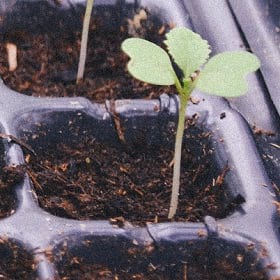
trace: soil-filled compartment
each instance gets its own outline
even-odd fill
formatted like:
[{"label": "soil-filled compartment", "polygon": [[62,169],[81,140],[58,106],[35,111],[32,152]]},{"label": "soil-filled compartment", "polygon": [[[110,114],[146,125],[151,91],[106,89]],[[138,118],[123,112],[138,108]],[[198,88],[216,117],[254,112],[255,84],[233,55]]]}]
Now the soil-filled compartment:
[{"label": "soil-filled compartment", "polygon": [[17,279],[27,279],[25,280],[35,279],[35,273],[36,265],[31,254],[21,245],[14,241],[7,238],[0,238],[0,279],[10,280]]},{"label": "soil-filled compartment", "polygon": [[280,199],[280,176],[279,172],[280,164],[279,158],[280,154],[280,148],[278,144],[280,140],[279,132],[275,131],[267,131],[253,126],[254,138],[255,142],[262,158],[263,162],[265,166],[273,187],[273,192],[275,192],[278,202]]},{"label": "soil-filled compartment", "polygon": [[[81,40],[82,22],[85,6],[75,4],[72,9],[62,9],[59,5],[55,7],[43,1],[29,3],[25,1],[20,1],[6,12],[0,27],[4,39],[0,43],[0,75],[6,85],[12,89],[24,94],[43,97],[47,96],[62,97],[82,96],[96,102],[103,102],[107,99],[136,98],[154,98],[164,92],[170,92],[172,87],[163,87],[147,85],[132,78],[128,73],[126,69],[128,58],[121,49],[121,44],[127,37],[141,37],[162,45],[165,33],[172,26],[164,23],[144,9],[133,9],[133,5],[111,5],[94,7],[89,33],[87,57],[84,78],[82,82],[76,85],[76,77],[77,73]],[[16,46],[17,50],[17,69],[10,71],[9,67],[7,49],[8,44]]]},{"label": "soil-filled compartment", "polygon": [[4,141],[8,146],[8,142],[11,140],[8,135],[0,132],[0,219],[9,216],[14,213],[16,208],[17,202],[15,191],[15,186],[20,183],[23,179],[25,170],[23,166],[17,165],[19,166],[7,166],[5,159],[5,155],[6,151],[4,145]]},{"label": "soil-filled compartment", "polygon": [[194,240],[175,242],[164,242],[157,244],[140,245],[135,241],[127,240],[122,237],[93,237],[79,237],[79,240],[64,241],[62,245],[55,247],[55,257],[57,265],[58,273],[62,279],[79,279],[112,280],[118,279],[127,280],[137,279],[138,280],[169,280],[173,279],[180,280],[191,279],[196,280],[229,279],[233,280],[242,279],[258,280],[259,279],[268,279],[266,275],[266,270],[262,266],[260,258],[251,245],[246,245],[220,239],[207,240],[203,238]]},{"label": "soil-filled compartment", "polygon": [[[161,115],[153,116],[132,117],[121,121],[122,126],[117,129],[112,119],[104,120],[99,120],[80,112],[50,112],[28,113],[18,121],[19,137],[21,141],[30,146],[32,150],[25,149],[26,168],[39,200],[40,207],[57,216],[76,219],[101,219],[118,218],[111,221],[121,224],[124,219],[133,222],[157,222],[167,220],[171,192],[172,178],[172,166],[175,132],[175,121]],[[234,210],[235,206],[225,181],[228,170],[226,163],[220,170],[215,164],[214,151],[211,145],[211,132],[200,128],[194,124],[196,120],[190,119],[184,138],[182,157],[181,186],[179,200],[179,207],[175,219],[183,221],[200,221],[207,215],[219,218],[224,218]]]}]

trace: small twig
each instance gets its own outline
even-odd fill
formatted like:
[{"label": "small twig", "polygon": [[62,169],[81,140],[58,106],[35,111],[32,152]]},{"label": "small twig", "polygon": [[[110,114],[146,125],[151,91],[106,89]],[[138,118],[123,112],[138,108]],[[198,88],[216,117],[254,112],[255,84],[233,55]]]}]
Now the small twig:
[{"label": "small twig", "polygon": [[111,101],[110,102],[110,108],[107,107],[107,110],[110,114],[114,123],[115,128],[119,139],[122,143],[125,143],[125,136],[121,122],[121,120],[116,111],[115,105],[115,101],[113,100]]},{"label": "small twig", "polygon": [[0,133],[0,138],[9,140],[16,143],[17,144],[24,148],[30,152],[35,156],[37,156],[34,150],[27,144],[20,140],[14,136],[9,134]]},{"label": "small twig", "polygon": [[42,187],[35,177],[33,173],[30,169],[27,169],[27,173],[31,179],[35,186],[36,188],[36,185],[38,189],[42,190]]},{"label": "small twig", "polygon": [[[37,172],[39,176],[49,179],[50,177],[68,186],[77,187],[81,189],[85,194],[86,192],[84,188],[81,184],[75,183],[74,183],[62,174],[60,172],[56,171],[53,170],[52,167],[46,166],[48,165],[43,164],[36,162],[38,163],[35,163],[36,166],[46,171],[46,172],[47,173]],[[36,180],[34,176],[29,176],[36,182],[34,183],[39,185],[37,186],[40,186],[38,182]],[[70,193],[71,193],[69,190],[67,191]],[[74,192],[73,194],[75,194]]]},{"label": "small twig", "polygon": [[227,173],[230,169],[228,165],[228,162],[225,167],[223,169],[220,175],[219,174],[217,178],[216,179],[216,181],[214,178],[215,184],[213,185],[221,186],[223,184],[225,177]]},{"label": "small twig", "polygon": [[275,143],[269,143],[270,145],[276,148],[280,149],[280,145],[279,145]]},{"label": "small twig", "polygon": [[42,176],[46,178],[49,178],[50,176],[55,179],[61,182],[62,183],[69,184],[69,180],[62,174],[60,172],[56,172],[50,167],[43,164],[37,163],[35,164],[47,172],[45,174],[41,173],[40,172],[40,176]]}]

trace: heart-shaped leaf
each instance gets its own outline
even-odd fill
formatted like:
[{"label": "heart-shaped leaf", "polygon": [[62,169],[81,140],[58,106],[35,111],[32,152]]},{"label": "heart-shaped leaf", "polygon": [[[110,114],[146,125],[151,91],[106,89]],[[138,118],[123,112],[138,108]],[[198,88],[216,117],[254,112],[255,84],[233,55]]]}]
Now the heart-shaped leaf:
[{"label": "heart-shaped leaf", "polygon": [[198,89],[206,93],[226,97],[236,97],[244,94],[248,91],[248,86],[246,80],[246,75],[257,70],[260,66],[260,62],[258,58],[254,55],[248,52],[242,51],[236,51],[234,52],[226,52],[216,55],[208,61],[204,68],[200,74],[196,85]]},{"label": "heart-shaped leaf", "polygon": [[172,30],[165,35],[167,39],[163,42],[168,46],[168,51],[171,55],[175,62],[183,72],[185,78],[189,77],[192,73],[199,69],[207,60],[211,51],[207,41],[202,39],[200,35],[184,27],[179,27]]},{"label": "heart-shaped leaf", "polygon": [[175,83],[176,75],[174,71],[169,57],[167,53],[161,48],[153,43],[143,39],[137,38],[130,38],[125,40],[122,44],[122,49],[131,59],[128,64],[128,70],[132,76],[140,80],[151,84],[160,85],[171,85]]}]

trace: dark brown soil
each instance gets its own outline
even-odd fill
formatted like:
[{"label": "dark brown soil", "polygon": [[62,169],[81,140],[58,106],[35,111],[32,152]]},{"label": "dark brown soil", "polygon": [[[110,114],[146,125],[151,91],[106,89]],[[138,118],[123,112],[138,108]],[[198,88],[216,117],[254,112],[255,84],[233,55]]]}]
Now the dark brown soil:
[{"label": "dark brown soil", "polygon": [[23,166],[19,166],[9,167],[5,167],[1,168],[0,175],[0,198],[1,196],[0,203],[0,218],[3,218],[8,216],[15,212],[16,204],[16,197],[15,193],[14,186],[22,181],[24,176],[24,172],[25,168]]},{"label": "dark brown soil", "polygon": [[144,37],[155,42],[161,42],[164,38],[164,30],[168,28],[162,25],[155,24],[150,20],[143,20],[141,30],[134,30],[134,34],[129,35],[127,19],[123,19],[121,25],[108,28],[106,20],[111,18],[107,16],[105,20],[102,15],[95,15],[91,25],[89,33],[88,50],[84,81],[76,86],[76,74],[78,66],[81,35],[81,31],[60,33],[53,33],[35,34],[22,31],[15,32],[10,31],[5,41],[14,42],[18,48],[18,68],[13,72],[8,72],[7,56],[6,54],[5,43],[0,43],[0,74],[6,85],[13,89],[26,95],[39,96],[65,97],[80,96],[86,97],[93,101],[102,102],[106,99],[137,98],[156,98],[160,94],[164,92],[170,92],[172,88],[147,85],[132,78],[126,71],[127,57],[120,49],[121,44],[124,39],[140,33]]},{"label": "dark brown soil", "polygon": [[2,260],[0,263],[0,279],[10,280],[21,279],[25,280],[35,279],[35,275],[34,270],[35,269],[33,260],[32,256],[16,244],[6,239],[0,239],[0,255]]},{"label": "dark brown soil", "polygon": [[277,200],[280,201],[280,175],[277,171],[279,167],[280,148],[278,144],[280,139],[278,133],[271,131],[267,131],[263,129],[257,127],[253,127],[254,137],[255,142],[261,155],[268,174],[272,183],[273,188],[269,190],[277,195]]},{"label": "dark brown soil", "polygon": [[[115,265],[106,265],[104,261],[104,255],[98,256],[96,262],[89,261],[86,256],[84,257],[66,252],[62,256],[64,262],[58,263],[58,272],[62,280],[77,279],[110,280],[174,280],[239,280],[243,279],[254,280],[267,280],[266,269],[261,268],[258,257],[253,255],[253,253],[240,246],[227,243],[220,240],[220,245],[217,245],[206,242],[198,242],[194,244],[182,244],[178,243],[170,246],[158,246],[154,247],[150,245],[146,248],[132,247],[127,249],[127,256],[119,255],[122,260]],[[119,252],[114,253],[119,254]]]},{"label": "dark brown soil", "polygon": [[[211,267],[209,271],[201,271],[203,266],[189,268],[187,264],[182,263],[178,265],[173,264],[169,266],[153,268],[152,266],[147,268],[148,271],[143,273],[130,273],[124,270],[117,272],[103,266],[99,265],[85,264],[87,265],[73,265],[65,268],[65,273],[62,277],[62,280],[78,279],[93,280],[174,280],[211,280],[215,279],[220,280],[238,280],[242,279],[251,280],[266,280],[267,278],[263,272],[241,273],[233,270],[231,263],[222,262],[216,266],[218,267]],[[153,271],[154,268],[157,271]]]},{"label": "dark brown soil", "polygon": [[19,183],[23,180],[24,172],[24,167],[20,166],[9,166],[11,167],[6,166],[4,159],[4,148],[1,144],[0,147],[0,218],[3,218],[9,216],[13,213],[14,213],[16,206],[16,197],[15,193],[14,186]]},{"label": "dark brown soil", "polygon": [[[172,170],[171,163],[173,156],[174,132],[175,124],[172,122],[164,127],[161,135],[158,127],[142,127],[133,137],[136,142],[126,145],[117,140],[117,135],[106,132],[106,128],[95,127],[94,120],[80,113],[75,117],[70,117],[66,114],[57,114],[57,123],[49,126],[45,123],[38,123],[32,128],[32,132],[24,132],[21,139],[30,145],[36,153],[36,157],[27,150],[26,159],[28,166],[28,172],[33,182],[41,207],[53,214],[59,216],[77,219],[104,219],[121,217],[130,221],[155,222],[166,220],[169,207],[172,179]],[[211,134],[192,126],[185,135],[182,163],[180,201],[177,218],[184,221],[200,221],[206,214],[219,218],[227,216],[231,211],[230,199],[225,192],[227,188],[223,180],[227,170],[216,170],[210,138]],[[147,142],[146,135],[158,133],[154,143]],[[109,140],[102,140],[102,137],[115,138]],[[64,120],[59,126],[58,119]]]}]

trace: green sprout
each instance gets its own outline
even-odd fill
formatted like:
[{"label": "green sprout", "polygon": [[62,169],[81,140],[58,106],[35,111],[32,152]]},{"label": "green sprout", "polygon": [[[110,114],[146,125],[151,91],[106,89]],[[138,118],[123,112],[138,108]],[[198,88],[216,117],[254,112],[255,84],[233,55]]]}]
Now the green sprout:
[{"label": "green sprout", "polygon": [[77,84],[83,79],[85,66],[87,50],[88,33],[89,29],[90,20],[93,7],[94,3],[94,0],[87,0],[87,2],[85,14],[83,24],[82,35],[80,53],[79,62],[77,76],[76,80],[76,84]]},{"label": "green sprout", "polygon": [[[168,52],[153,43],[143,39],[137,38],[130,38],[125,40],[122,44],[122,49],[130,58],[128,65],[128,70],[132,76],[147,83],[158,85],[175,85],[177,91],[179,95],[180,105],[175,143],[172,189],[170,207],[168,217],[171,220],[177,212],[180,178],[181,154],[183,134],[185,125],[186,111],[188,101],[192,92],[195,88],[205,93],[211,94],[224,97],[235,97],[243,95],[247,92],[248,88],[246,80],[246,75],[257,70],[260,66],[259,59],[254,55],[245,51],[240,51],[226,52],[216,55],[209,59],[209,55],[211,51],[207,41],[202,39],[200,35],[184,27],[177,27],[166,34],[166,39],[164,42],[167,48]],[[181,72],[179,76],[173,67],[172,62],[176,64]]]}]

